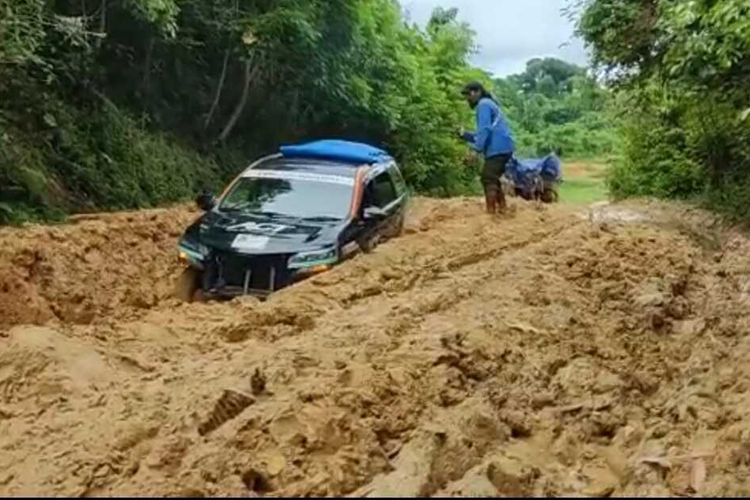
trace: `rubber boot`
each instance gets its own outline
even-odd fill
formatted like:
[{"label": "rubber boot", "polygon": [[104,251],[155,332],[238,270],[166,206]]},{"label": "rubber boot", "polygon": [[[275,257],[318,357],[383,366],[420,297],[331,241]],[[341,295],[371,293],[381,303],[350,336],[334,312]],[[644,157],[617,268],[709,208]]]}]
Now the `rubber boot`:
[{"label": "rubber boot", "polygon": [[508,211],[508,208],[504,192],[502,190],[498,190],[496,197],[496,201],[497,209],[498,209],[500,213],[504,213]]},{"label": "rubber boot", "polygon": [[497,200],[496,196],[488,192],[485,194],[486,210],[488,214],[493,215],[497,213]]}]

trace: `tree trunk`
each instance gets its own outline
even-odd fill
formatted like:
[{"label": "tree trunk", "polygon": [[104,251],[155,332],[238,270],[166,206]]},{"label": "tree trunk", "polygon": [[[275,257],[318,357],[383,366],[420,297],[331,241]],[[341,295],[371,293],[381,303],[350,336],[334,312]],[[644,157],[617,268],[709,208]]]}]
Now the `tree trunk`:
[{"label": "tree trunk", "polygon": [[155,41],[154,37],[151,37],[148,45],[143,72],[144,70],[141,86],[144,95],[148,94],[150,86],[150,81],[151,71]]},{"label": "tree trunk", "polygon": [[204,122],[204,131],[207,129],[219,104],[225,81],[230,54],[230,50],[228,48],[225,52],[222,69],[217,86],[215,96],[213,102]]},{"label": "tree trunk", "polygon": [[225,142],[228,137],[231,133],[244,110],[247,102],[251,83],[259,69],[259,64],[254,67],[251,60],[245,61],[243,89],[241,96],[233,113],[218,138],[219,142]]},{"label": "tree trunk", "polygon": [[107,0],[102,0],[100,10],[101,10],[100,15],[99,36],[97,39],[96,44],[97,48],[101,46],[101,44],[106,32],[107,10]]}]

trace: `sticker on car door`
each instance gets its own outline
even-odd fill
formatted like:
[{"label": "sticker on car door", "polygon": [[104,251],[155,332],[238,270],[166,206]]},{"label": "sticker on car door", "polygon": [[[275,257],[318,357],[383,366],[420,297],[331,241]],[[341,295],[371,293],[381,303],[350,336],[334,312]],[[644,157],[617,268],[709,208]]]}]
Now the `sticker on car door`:
[{"label": "sticker on car door", "polygon": [[242,251],[263,250],[267,245],[270,237],[250,234],[238,234],[232,242],[232,248]]}]

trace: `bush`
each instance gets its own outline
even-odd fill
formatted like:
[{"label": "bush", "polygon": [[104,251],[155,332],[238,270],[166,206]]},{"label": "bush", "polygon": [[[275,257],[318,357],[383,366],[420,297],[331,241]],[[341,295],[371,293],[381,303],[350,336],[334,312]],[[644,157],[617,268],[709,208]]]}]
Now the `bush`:
[{"label": "bush", "polygon": [[42,219],[69,212],[147,207],[191,196],[197,187],[216,187],[258,155],[276,150],[280,143],[330,137],[350,138],[388,147],[401,163],[410,186],[420,192],[443,196],[468,193],[476,189],[476,174],[464,160],[468,148],[454,138],[454,131],[471,116],[458,91],[467,80],[486,76],[468,64],[475,38],[468,26],[458,21],[456,10],[437,9],[425,30],[406,24],[396,0],[215,0],[167,0],[156,2],[108,2],[103,10],[98,0],[61,0],[55,2],[0,0],[0,123],[3,148],[0,152],[0,222]]},{"label": "bush", "polygon": [[110,104],[84,112],[56,102],[40,121],[45,123],[32,133],[5,125],[0,150],[0,193],[2,197],[0,208],[0,222],[11,223],[43,219],[60,219],[64,213],[103,209],[110,210],[147,207],[190,197],[202,186],[217,187],[221,181],[221,173],[214,162],[181,145],[174,139],[160,133],[149,131],[144,125]]},{"label": "bush", "polygon": [[683,130],[665,125],[655,114],[647,111],[632,113],[621,128],[621,151],[609,172],[608,185],[612,195],[619,198],[631,196],[649,196],[683,198],[694,196],[701,191],[705,177],[705,171],[696,160],[687,146],[685,134]]},{"label": "bush", "polygon": [[695,197],[735,217],[748,217],[747,199],[750,192],[750,129],[746,110],[750,104],[750,4],[745,0],[721,0],[688,2],[672,1],[647,2],[633,1],[592,0],[581,4],[579,33],[588,44],[595,62],[611,76],[618,89],[625,123],[622,158],[612,172],[610,184],[614,192],[621,196],[645,194],[675,198]]}]

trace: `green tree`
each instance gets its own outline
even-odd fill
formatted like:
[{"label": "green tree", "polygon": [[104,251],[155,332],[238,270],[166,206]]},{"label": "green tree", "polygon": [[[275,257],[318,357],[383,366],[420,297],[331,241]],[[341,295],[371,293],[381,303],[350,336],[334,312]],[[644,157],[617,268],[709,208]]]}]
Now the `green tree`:
[{"label": "green tree", "polygon": [[527,63],[526,72],[494,81],[495,92],[513,127],[521,155],[528,156],[545,155],[553,151],[566,156],[581,157],[602,157],[612,152],[615,145],[615,135],[609,107],[610,93],[582,68],[553,58],[533,59]]},{"label": "green tree", "polygon": [[[750,212],[745,201],[750,193],[750,134],[743,112],[750,101],[750,4],[743,0],[590,0],[581,5],[579,30],[591,49],[595,60],[619,88],[625,121],[622,160],[611,181],[614,191],[619,195],[646,194],[687,197],[699,196],[737,216],[748,217]],[[658,133],[657,139],[645,137]]]},{"label": "green tree", "polygon": [[474,174],[464,163],[465,147],[453,138],[453,129],[470,116],[458,93],[461,83],[482,74],[467,63],[474,46],[472,30],[458,21],[456,10],[437,10],[426,30],[406,25],[396,0],[56,0],[0,0],[0,220],[47,217],[69,211],[147,206],[190,196],[199,186],[218,186],[252,158],[276,149],[280,143],[335,135],[390,147],[402,162],[407,179],[415,189],[439,195],[462,193],[475,188]]}]

